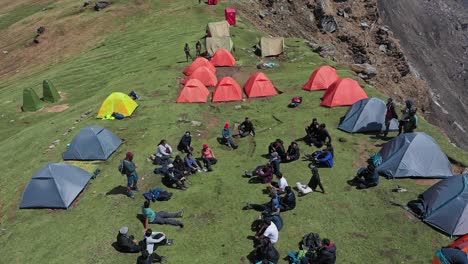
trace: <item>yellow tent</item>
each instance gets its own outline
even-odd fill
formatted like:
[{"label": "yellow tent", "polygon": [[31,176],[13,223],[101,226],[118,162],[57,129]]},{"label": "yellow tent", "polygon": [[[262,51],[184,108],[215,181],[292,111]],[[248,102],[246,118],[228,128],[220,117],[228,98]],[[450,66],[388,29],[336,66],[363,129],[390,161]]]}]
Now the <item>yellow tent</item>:
[{"label": "yellow tent", "polygon": [[127,95],[123,93],[119,92],[114,92],[106,98],[98,112],[97,118],[103,118],[107,115],[111,114],[115,112],[119,113],[125,116],[130,116],[133,112],[139,105],[131,98]]}]

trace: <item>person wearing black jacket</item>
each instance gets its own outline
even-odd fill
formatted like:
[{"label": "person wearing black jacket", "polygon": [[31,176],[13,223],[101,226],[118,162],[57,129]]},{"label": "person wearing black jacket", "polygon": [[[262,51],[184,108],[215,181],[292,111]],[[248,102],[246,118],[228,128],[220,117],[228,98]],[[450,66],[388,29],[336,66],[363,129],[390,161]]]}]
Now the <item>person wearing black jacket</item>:
[{"label": "person wearing black jacket", "polygon": [[244,121],[238,126],[239,134],[241,137],[245,137],[249,135],[255,136],[255,129],[253,124],[249,119],[247,116]]},{"label": "person wearing black jacket", "polygon": [[273,141],[269,146],[269,154],[271,154],[275,152],[278,154],[282,161],[286,159],[286,152],[284,148],[283,141],[280,139],[276,139],[274,143]]},{"label": "person wearing black jacket", "polygon": [[178,189],[186,191],[185,190],[188,188],[186,184],[185,183],[186,179],[182,172],[174,168],[174,166],[172,163],[167,166],[167,171],[165,174],[165,175],[171,183],[175,183]]},{"label": "person wearing black jacket", "polygon": [[290,186],[286,186],[288,187],[285,187],[286,194],[282,197],[280,199],[280,211],[282,212],[294,209],[296,205],[296,200],[295,195]]},{"label": "person wearing black jacket", "polygon": [[293,141],[288,148],[287,152],[286,153],[286,159],[281,161],[285,162],[291,162],[299,159],[300,157],[300,152],[299,147],[297,143],[298,142]]},{"label": "person wearing black jacket", "polygon": [[177,147],[178,150],[184,153],[190,153],[194,150],[193,149],[191,145],[191,139],[192,141],[191,133],[188,131],[187,130],[181,139]]},{"label": "person wearing black jacket", "polygon": [[385,137],[387,137],[389,131],[390,125],[392,119],[398,119],[398,116],[395,110],[395,106],[392,98],[388,98],[387,101],[386,107],[385,122],[385,127],[386,125],[385,131],[383,135]]},{"label": "person wearing black jacket", "polygon": [[318,258],[316,262],[314,263],[321,264],[335,264],[336,262],[336,246],[328,239],[326,238],[322,240],[322,242],[323,246],[321,248],[318,253]]},{"label": "person wearing black jacket", "polygon": [[117,236],[117,246],[120,252],[129,253],[137,253],[139,252],[141,248],[138,244],[137,240],[135,240],[133,235],[128,235],[128,227],[122,227],[119,231],[119,232]]}]

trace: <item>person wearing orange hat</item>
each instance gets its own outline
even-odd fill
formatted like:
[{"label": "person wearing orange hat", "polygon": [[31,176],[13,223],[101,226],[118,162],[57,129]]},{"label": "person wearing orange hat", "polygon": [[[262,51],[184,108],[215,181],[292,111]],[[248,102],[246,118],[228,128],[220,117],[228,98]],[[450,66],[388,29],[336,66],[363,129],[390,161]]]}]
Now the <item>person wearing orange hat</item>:
[{"label": "person wearing orange hat", "polygon": [[119,166],[119,170],[122,174],[127,176],[127,196],[131,198],[134,198],[134,194],[133,194],[132,190],[138,191],[138,187],[137,185],[139,177],[137,171],[136,172],[137,165],[133,162],[134,154],[131,152],[127,152],[124,161],[123,159],[121,163]]},{"label": "person wearing orange hat", "polygon": [[205,167],[208,171],[212,171],[213,170],[211,166],[217,163],[217,160],[212,150],[207,144],[203,144],[203,147],[201,153],[201,157],[203,161]]},{"label": "person wearing orange hat", "polygon": [[226,144],[229,148],[234,149],[238,148],[237,144],[232,136],[232,134],[229,128],[229,124],[227,122],[224,126],[224,127],[221,134],[222,136],[223,137],[219,138],[219,143],[222,144]]}]

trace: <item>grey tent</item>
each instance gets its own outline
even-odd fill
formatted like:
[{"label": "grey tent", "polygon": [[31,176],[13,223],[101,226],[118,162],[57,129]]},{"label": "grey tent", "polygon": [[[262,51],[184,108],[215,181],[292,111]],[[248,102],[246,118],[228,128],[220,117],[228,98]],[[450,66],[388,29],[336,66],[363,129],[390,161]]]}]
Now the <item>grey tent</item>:
[{"label": "grey tent", "polygon": [[86,187],[92,176],[90,173],[78,167],[63,163],[49,163],[44,167],[35,175],[32,178],[25,190],[23,195],[23,199],[19,208],[62,208],[67,209],[81,192]]},{"label": "grey tent", "polygon": [[407,133],[399,136],[384,144],[378,154],[381,158],[382,163],[376,168],[379,173],[391,178],[417,177],[428,178],[445,178],[453,175],[452,167],[447,157],[442,151],[439,145],[435,142],[433,138],[424,133]]},{"label": "grey tent", "polygon": [[457,176],[455,176],[445,179],[434,185],[420,195],[418,200],[412,201],[408,203],[408,207],[422,219],[426,223],[450,235],[463,235],[468,233],[468,174]]},{"label": "grey tent", "polygon": [[[386,106],[385,102],[380,99],[376,98],[372,98],[368,99],[363,99],[358,101],[351,106],[345,116],[343,120],[340,124],[338,128],[342,130],[350,133],[369,132],[379,132],[385,129],[385,124]],[[390,125],[390,131],[398,131],[398,120],[392,118]]]},{"label": "grey tent", "polygon": [[110,131],[102,127],[93,125],[82,129],[80,131],[73,139],[68,149],[63,155],[63,160],[107,160],[119,147],[123,143],[122,140]]}]

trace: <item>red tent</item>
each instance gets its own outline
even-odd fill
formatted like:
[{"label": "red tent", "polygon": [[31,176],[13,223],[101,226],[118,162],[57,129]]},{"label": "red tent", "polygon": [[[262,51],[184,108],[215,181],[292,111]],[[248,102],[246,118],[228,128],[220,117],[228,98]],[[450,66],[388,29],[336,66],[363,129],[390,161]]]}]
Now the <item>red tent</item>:
[{"label": "red tent", "polygon": [[207,102],[209,94],[211,93],[209,91],[199,80],[195,79],[190,79],[186,84],[180,93],[178,97],[176,102],[179,103],[203,103]]},{"label": "red tent", "polygon": [[347,106],[352,105],[356,102],[360,100],[368,98],[366,93],[360,86],[357,81],[349,78],[339,79],[332,84],[326,91],[321,102],[321,106],[331,107],[342,106]]},{"label": "red tent", "polygon": [[235,26],[236,24],[236,9],[234,8],[226,8],[225,11],[225,18],[228,23],[232,26]]},{"label": "red tent", "polygon": [[215,102],[237,101],[238,101],[242,100],[242,96],[243,96],[242,90],[240,86],[233,78],[229,77],[225,77],[220,80],[213,94],[213,98],[212,101]]},{"label": "red tent", "polygon": [[214,73],[216,73],[216,69],[207,59],[202,57],[199,57],[193,61],[191,65],[186,68],[183,72],[185,75],[189,75],[193,73],[197,68],[203,66],[207,67]]},{"label": "red tent", "polygon": [[228,50],[224,49],[220,49],[218,50],[217,50],[211,59],[211,63],[215,66],[235,66],[236,62],[235,58],[233,56]]},{"label": "red tent", "polygon": [[258,73],[253,74],[247,81],[244,86],[245,91],[248,97],[260,97],[273,96],[278,94],[277,90],[276,89],[272,83],[265,74],[261,72],[256,72]]},{"label": "red tent", "polygon": [[332,84],[337,80],[340,78],[336,71],[333,67],[327,66],[322,66],[315,70],[310,77],[307,83],[303,85],[303,90],[315,91],[316,90],[325,90]]},{"label": "red tent", "polygon": [[218,0],[208,0],[208,4],[211,5],[217,5],[218,4]]},{"label": "red tent", "polygon": [[180,82],[183,84],[187,83],[188,81],[192,79],[196,79],[200,81],[203,85],[208,86],[216,86],[217,82],[217,78],[216,76],[211,70],[204,66],[202,66],[198,68],[190,75]]}]

